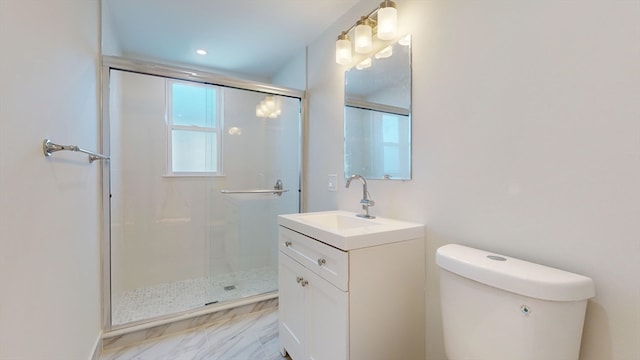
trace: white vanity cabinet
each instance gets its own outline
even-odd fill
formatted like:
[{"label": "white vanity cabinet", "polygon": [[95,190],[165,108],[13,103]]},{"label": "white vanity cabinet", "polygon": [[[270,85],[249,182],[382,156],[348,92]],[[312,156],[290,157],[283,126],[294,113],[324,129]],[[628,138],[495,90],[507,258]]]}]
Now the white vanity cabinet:
[{"label": "white vanity cabinet", "polygon": [[347,293],[340,290],[285,255],[280,258],[280,280],[282,285],[280,289],[280,336],[282,345],[293,359],[347,359],[347,314],[348,304]]},{"label": "white vanity cabinet", "polygon": [[279,337],[282,354],[288,353],[293,360],[355,360],[424,359],[424,328],[425,248],[422,228],[419,237],[368,246],[364,241],[362,247],[338,248],[313,237],[307,236],[284,225],[281,220],[279,230]]}]

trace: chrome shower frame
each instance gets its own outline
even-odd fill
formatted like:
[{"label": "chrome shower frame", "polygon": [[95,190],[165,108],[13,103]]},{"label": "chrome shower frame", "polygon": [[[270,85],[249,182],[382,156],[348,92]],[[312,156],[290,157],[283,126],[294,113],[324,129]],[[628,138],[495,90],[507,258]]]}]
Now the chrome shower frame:
[{"label": "chrome shower frame", "polygon": [[[299,198],[299,212],[305,211],[306,205],[304,200],[305,168],[303,159],[306,158],[307,111],[307,100],[305,91],[276,86],[268,84],[232,78],[214,73],[210,70],[198,68],[189,68],[104,55],[102,56],[101,85],[102,98],[101,105],[101,133],[100,140],[102,153],[110,154],[110,98],[110,70],[118,70],[165,77],[181,80],[201,82],[263,93],[273,95],[277,95],[300,99],[301,112],[300,117],[299,144],[300,154],[298,194]],[[102,211],[103,217],[101,237],[102,316],[103,328],[104,333],[135,331],[171,322],[247,304],[275,298],[279,295],[277,291],[247,299],[242,299],[227,305],[219,307],[208,307],[165,316],[159,318],[130,323],[113,327],[111,315],[111,234],[110,203],[111,193],[110,162],[106,161],[101,163],[102,179]]]}]

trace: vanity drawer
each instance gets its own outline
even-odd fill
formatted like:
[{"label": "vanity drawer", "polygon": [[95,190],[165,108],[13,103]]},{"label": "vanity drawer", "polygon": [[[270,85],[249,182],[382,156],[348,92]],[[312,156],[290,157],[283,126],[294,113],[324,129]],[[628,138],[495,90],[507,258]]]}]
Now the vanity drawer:
[{"label": "vanity drawer", "polygon": [[305,267],[344,291],[348,291],[348,253],[335,248],[282,226],[279,226],[279,233],[280,251],[297,261]]}]

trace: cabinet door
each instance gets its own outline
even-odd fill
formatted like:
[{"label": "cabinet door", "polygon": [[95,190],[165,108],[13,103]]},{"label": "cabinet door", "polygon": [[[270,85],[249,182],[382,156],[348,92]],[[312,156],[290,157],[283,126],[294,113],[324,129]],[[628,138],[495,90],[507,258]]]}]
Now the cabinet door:
[{"label": "cabinet door", "polygon": [[287,256],[280,252],[279,255],[279,334],[280,346],[289,354],[292,359],[299,360],[304,359],[305,353],[304,348],[306,345],[305,341],[306,305],[306,299],[305,288],[297,281],[306,271],[302,266]]},{"label": "cabinet door", "polygon": [[307,299],[308,318],[306,344],[307,348],[308,360],[348,360],[348,292],[344,292],[309,270],[304,276],[308,282],[305,287]]}]

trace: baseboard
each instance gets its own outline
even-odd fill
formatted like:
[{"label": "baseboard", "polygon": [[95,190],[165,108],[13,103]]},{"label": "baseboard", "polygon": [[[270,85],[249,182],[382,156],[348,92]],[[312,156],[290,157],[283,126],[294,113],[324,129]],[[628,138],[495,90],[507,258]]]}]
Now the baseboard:
[{"label": "baseboard", "polygon": [[102,356],[103,339],[103,335],[102,330],[98,335],[98,337],[95,342],[94,345],[92,354],[90,358],[90,360],[100,360],[101,354]]}]

